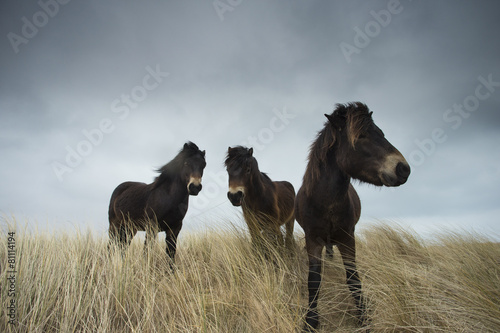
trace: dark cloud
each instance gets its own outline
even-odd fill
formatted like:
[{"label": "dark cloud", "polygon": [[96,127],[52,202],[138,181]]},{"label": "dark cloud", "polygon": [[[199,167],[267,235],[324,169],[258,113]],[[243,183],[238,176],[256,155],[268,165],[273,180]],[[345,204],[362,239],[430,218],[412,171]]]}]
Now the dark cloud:
[{"label": "dark cloud", "polygon": [[[358,183],[365,219],[400,218],[414,224],[468,218],[476,222],[498,212],[494,198],[499,197],[498,139],[500,92],[498,24],[498,4],[494,1],[446,1],[427,3],[403,0],[397,1],[348,2],[292,1],[288,3],[243,1],[229,11],[218,12],[212,3],[106,1],[70,2],[58,5],[58,11],[27,37],[25,25],[43,22],[44,10],[38,2],[2,2],[0,13],[0,148],[3,184],[0,194],[0,210],[55,224],[88,225],[105,232],[108,198],[115,186],[124,180],[152,181],[155,168],[168,162],[189,139],[208,151],[204,195],[194,198],[185,224],[193,227],[234,216],[237,211],[227,204],[223,164],[226,147],[240,144],[253,145],[260,167],[274,179],[288,179],[299,190],[310,144],[324,124],[323,114],[331,112],[335,103],[362,100],[374,111],[374,119],[389,139],[412,163],[413,171],[408,183],[398,189],[380,189]],[[62,163],[80,147],[87,148],[86,156],[72,157],[74,164],[59,180],[53,162]],[[293,116],[281,122],[278,130],[268,132],[275,117],[284,110]],[[164,74],[158,82],[147,76],[157,69]],[[27,42],[12,46],[12,32]],[[484,79],[494,84],[480,89],[481,100],[475,96]],[[356,52],[346,56],[344,44],[356,47]],[[53,10],[57,0],[46,0]],[[438,130],[438,142],[432,136]],[[466,103],[471,111],[463,111]]]}]

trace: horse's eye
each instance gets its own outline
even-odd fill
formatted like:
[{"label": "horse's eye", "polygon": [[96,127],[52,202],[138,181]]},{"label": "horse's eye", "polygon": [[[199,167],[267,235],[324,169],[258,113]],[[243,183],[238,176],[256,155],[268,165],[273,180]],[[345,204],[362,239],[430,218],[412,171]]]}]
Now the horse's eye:
[{"label": "horse's eye", "polygon": [[250,174],[251,170],[251,167],[247,167],[246,172],[248,174]]}]

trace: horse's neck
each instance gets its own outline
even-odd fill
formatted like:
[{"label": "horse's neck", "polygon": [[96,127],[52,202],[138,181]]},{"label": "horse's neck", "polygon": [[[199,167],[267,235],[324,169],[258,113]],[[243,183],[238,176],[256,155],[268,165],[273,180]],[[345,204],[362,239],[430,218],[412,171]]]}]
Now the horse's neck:
[{"label": "horse's neck", "polygon": [[265,189],[265,180],[266,180],[264,176],[260,171],[256,171],[254,175],[252,176],[252,180],[248,186],[246,186],[247,190],[247,191],[246,195],[257,198],[261,196]]},{"label": "horse's neck", "polygon": [[[323,176],[319,178],[319,182],[323,180],[334,193],[334,195],[342,196],[347,194],[349,187],[351,177],[340,169],[337,162],[335,157],[331,158],[328,158],[326,163],[322,167],[323,169],[321,173]],[[330,152],[333,154],[335,152]]]},{"label": "horse's neck", "polygon": [[165,191],[169,193],[175,192],[176,193],[188,195],[187,189],[187,185],[183,182],[180,176],[176,174],[169,174],[164,176],[162,179],[158,179],[159,183],[157,184],[153,183],[153,191]]}]

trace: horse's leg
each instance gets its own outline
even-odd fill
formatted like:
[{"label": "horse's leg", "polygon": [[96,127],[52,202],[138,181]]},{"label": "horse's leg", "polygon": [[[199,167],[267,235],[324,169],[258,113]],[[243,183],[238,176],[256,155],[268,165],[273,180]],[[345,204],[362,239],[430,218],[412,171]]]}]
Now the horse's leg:
[{"label": "horse's leg", "polygon": [[284,237],[282,232],[281,227],[278,221],[275,221],[275,223],[273,226],[274,236],[275,234],[274,244],[278,247],[276,248],[284,247],[285,243],[284,241]]},{"label": "horse's leg", "polygon": [[263,245],[263,241],[261,233],[261,231],[257,226],[256,224],[247,222],[251,239],[251,244],[253,249],[257,252],[261,250]]},{"label": "horse's leg", "polygon": [[322,261],[321,260],[323,245],[306,237],[306,246],[309,262],[308,285],[309,298],[308,303],[308,310],[306,316],[306,323],[304,327],[304,332],[314,332],[319,323],[319,317],[317,309],[317,305],[321,280]]},{"label": "horse's leg", "polygon": [[293,249],[295,246],[294,233],[293,235],[295,220],[293,216],[290,220],[285,223],[286,230],[285,241],[285,246],[289,249]]},{"label": "horse's leg", "polygon": [[175,267],[175,259],[176,249],[177,237],[180,230],[180,228],[176,228],[174,229],[170,228],[164,232],[166,232],[166,253],[170,260],[170,267],[171,271],[173,271]]},{"label": "horse's leg", "polygon": [[362,293],[361,281],[360,281],[355,259],[356,255],[354,235],[349,235],[344,242],[340,243],[337,245],[341,254],[346,272],[346,278],[347,284],[355,301],[357,309],[357,315],[359,320],[362,325],[366,325],[366,308],[364,299]]},{"label": "horse's leg", "polygon": [[145,231],[146,232],[144,246],[144,252],[147,254],[152,248],[153,247],[156,236],[156,234],[151,227],[147,227]]},{"label": "horse's leg", "polygon": [[277,220],[273,219],[268,219],[270,220],[265,222],[267,226],[265,232],[265,236],[269,245],[270,245],[276,249],[278,249],[284,245],[284,241],[279,222]]},{"label": "horse's leg", "polygon": [[108,248],[108,252],[111,253],[111,249],[112,251],[114,245],[118,244],[119,240],[120,240],[119,231],[119,227],[118,227],[116,222],[112,221],[110,224],[108,232],[109,237]]},{"label": "horse's leg", "polygon": [[136,231],[134,228],[128,227],[124,224],[121,224],[119,228],[119,238],[120,246],[123,251],[129,246],[132,240],[136,233]]}]

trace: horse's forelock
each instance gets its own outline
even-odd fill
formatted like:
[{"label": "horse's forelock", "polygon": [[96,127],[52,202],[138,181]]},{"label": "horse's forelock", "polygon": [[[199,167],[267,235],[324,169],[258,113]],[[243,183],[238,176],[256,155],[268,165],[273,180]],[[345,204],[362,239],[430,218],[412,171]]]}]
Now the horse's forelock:
[{"label": "horse's forelock", "polygon": [[372,113],[365,104],[358,102],[353,103],[349,103],[347,107],[346,118],[346,127],[348,134],[349,140],[352,146],[354,146],[360,135],[367,130],[367,129],[373,122],[371,115]]},{"label": "horse's forelock", "polygon": [[181,151],[192,152],[196,152],[200,151],[197,145],[190,141],[186,143]]},{"label": "horse's forelock", "polygon": [[227,168],[231,168],[235,166],[241,166],[248,158],[252,156],[252,155],[249,150],[245,147],[241,146],[237,146],[229,149],[226,155],[226,158],[224,163]]}]

